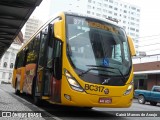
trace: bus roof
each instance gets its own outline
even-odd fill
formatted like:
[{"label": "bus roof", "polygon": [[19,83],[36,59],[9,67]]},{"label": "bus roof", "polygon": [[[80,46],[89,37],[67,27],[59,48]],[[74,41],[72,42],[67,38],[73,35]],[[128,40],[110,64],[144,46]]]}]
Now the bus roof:
[{"label": "bus roof", "polygon": [[18,52],[18,53],[27,46],[30,41],[42,30],[51,22],[57,17],[63,14],[68,15],[72,15],[81,17],[92,18],[98,20],[99,20],[109,23],[118,27],[123,28],[117,24],[114,24],[116,23],[112,21],[106,18],[107,19],[103,18],[99,18],[97,19],[95,16],[89,15],[78,13],[71,12],[65,11],[61,11],[63,12],[59,12],[57,13],[53,16],[44,24],[38,29],[26,43],[22,46]]}]

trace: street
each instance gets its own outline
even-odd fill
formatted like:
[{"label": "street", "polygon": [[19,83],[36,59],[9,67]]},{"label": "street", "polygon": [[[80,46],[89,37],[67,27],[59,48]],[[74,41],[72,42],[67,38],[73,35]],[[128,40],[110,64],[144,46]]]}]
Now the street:
[{"label": "street", "polygon": [[[160,118],[155,116],[160,116],[160,103],[156,106],[152,106],[148,103],[144,104],[146,105],[140,104],[136,101],[138,100],[133,100],[133,105],[129,108],[98,108],[86,109],[82,109],[71,107],[67,107],[49,104],[50,103],[44,103],[43,107],[38,107],[33,104],[32,105],[32,100],[31,96],[25,95],[18,96],[14,94],[14,90],[10,84],[1,84],[0,87],[0,112],[9,111],[15,112],[17,111],[21,113],[25,113],[26,116],[26,113],[24,112],[31,113],[35,112],[37,116],[31,116],[30,114],[29,118],[25,116],[12,117],[0,117],[0,120],[9,119],[15,119],[15,120],[19,119],[23,119],[23,117],[25,117],[28,119],[37,119],[42,120],[46,119],[46,120],[50,119],[59,120],[80,120],[91,119],[89,120],[98,119],[114,119],[139,120],[145,119],[150,120],[150,119],[157,120]],[[42,115],[38,114],[42,112]],[[2,116],[1,112],[0,116]],[[151,111],[153,112],[148,112]],[[148,117],[143,117],[146,116]]]}]

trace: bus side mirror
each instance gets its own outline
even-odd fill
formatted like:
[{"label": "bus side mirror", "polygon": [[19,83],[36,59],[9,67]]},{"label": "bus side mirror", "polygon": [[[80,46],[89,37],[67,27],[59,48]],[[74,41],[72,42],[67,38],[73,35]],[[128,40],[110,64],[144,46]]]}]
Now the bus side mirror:
[{"label": "bus side mirror", "polygon": [[129,36],[127,36],[130,49],[131,55],[131,56],[135,56],[136,54],[135,47],[134,46],[133,39]]},{"label": "bus side mirror", "polygon": [[62,21],[60,19],[58,22],[57,20],[54,24],[54,37],[59,39],[62,40],[63,40],[62,37],[63,30],[64,28],[62,26]]}]

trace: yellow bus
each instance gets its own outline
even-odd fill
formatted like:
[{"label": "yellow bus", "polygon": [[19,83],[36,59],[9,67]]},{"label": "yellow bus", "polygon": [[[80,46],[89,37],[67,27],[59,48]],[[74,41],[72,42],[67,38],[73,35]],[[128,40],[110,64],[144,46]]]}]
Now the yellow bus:
[{"label": "yellow bus", "polygon": [[119,107],[128,107],[132,105],[133,91],[133,69],[131,57],[135,55],[135,51],[132,39],[126,35],[124,29],[118,26],[111,21],[104,19],[99,19],[89,16],[66,12],[62,12],[49,21],[36,32],[26,44],[24,44],[17,54],[13,75],[12,85],[15,89],[15,94],[26,93],[32,95],[34,100],[34,103],[38,105],[44,100],[54,104],[82,107]]}]

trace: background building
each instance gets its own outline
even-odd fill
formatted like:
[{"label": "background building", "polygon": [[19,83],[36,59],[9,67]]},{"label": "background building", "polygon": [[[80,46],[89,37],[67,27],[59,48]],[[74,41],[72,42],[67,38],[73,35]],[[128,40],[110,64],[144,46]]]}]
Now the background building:
[{"label": "background building", "polygon": [[60,11],[65,11],[76,12],[91,15],[93,15],[97,17],[108,18],[110,18],[118,20],[119,22],[118,24],[122,26],[126,31],[128,35],[129,35],[133,38],[137,52],[138,50],[138,39],[134,39],[139,37],[139,33],[140,17],[140,7],[136,6],[132,4],[127,3],[120,0],[51,0],[50,9],[50,14],[51,16]]},{"label": "background building", "polygon": [[16,56],[17,53],[22,45],[23,41],[23,36],[21,32],[20,32],[17,37],[16,37],[14,41],[11,45],[10,47],[5,53],[2,57],[0,61],[0,85],[2,82],[9,83],[10,83],[12,78],[12,74],[15,62]]},{"label": "background building", "polygon": [[29,18],[25,25],[24,30],[25,28],[24,39],[24,43],[28,40],[29,40],[32,35],[37,31],[42,24],[42,22],[38,19],[34,17],[30,17],[32,18]]}]

